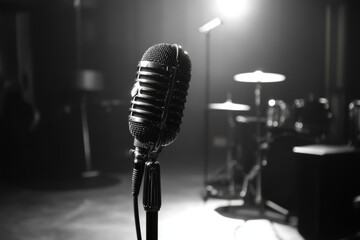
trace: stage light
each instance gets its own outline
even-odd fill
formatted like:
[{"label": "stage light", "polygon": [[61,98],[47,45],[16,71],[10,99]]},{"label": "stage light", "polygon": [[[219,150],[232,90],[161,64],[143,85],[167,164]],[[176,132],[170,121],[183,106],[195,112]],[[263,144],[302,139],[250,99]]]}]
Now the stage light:
[{"label": "stage light", "polygon": [[249,0],[217,0],[216,2],[216,6],[218,10],[219,10],[221,15],[225,17],[229,17],[233,18],[234,17],[238,17],[246,15],[248,13],[250,6]]},{"label": "stage light", "polygon": [[212,30],[221,25],[222,23],[221,19],[219,18],[214,18],[214,19],[208,22],[199,28],[199,31],[202,33],[207,33]]}]

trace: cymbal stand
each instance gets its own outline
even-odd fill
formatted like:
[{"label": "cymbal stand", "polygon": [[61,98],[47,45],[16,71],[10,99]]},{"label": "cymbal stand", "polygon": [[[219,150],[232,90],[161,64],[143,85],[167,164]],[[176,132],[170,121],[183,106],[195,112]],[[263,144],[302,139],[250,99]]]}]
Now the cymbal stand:
[{"label": "cymbal stand", "polygon": [[243,183],[242,189],[240,193],[240,197],[245,198],[248,192],[249,182],[255,178],[255,200],[254,198],[255,207],[259,207],[261,211],[265,210],[265,206],[269,207],[274,210],[285,216],[287,216],[289,212],[288,210],[268,200],[264,201],[262,194],[262,168],[266,163],[266,151],[268,147],[268,143],[263,141],[261,130],[261,83],[256,81],[255,94],[255,101],[257,121],[256,124],[256,141],[257,145],[256,160],[255,164],[249,172],[245,177]]},{"label": "cymbal stand", "polygon": [[[236,175],[237,171],[242,173],[242,168],[237,162],[233,154],[235,143],[236,122],[234,121],[234,117],[232,111],[228,110],[227,113],[227,135],[226,158],[226,165],[216,171],[213,175],[213,180],[206,183],[205,192],[205,198],[210,197],[207,195],[211,195],[220,198],[236,198],[238,195],[237,190]],[[225,180],[226,187],[216,191],[216,187],[212,186],[212,183],[216,184],[220,182],[224,183]]]},{"label": "cymbal stand", "polygon": [[256,82],[255,93],[255,99],[256,113],[257,119],[256,130],[256,134],[257,138],[256,139],[257,147],[256,160],[256,164],[254,168],[257,173],[256,176],[256,186],[255,205],[259,205],[263,202],[262,195],[261,172],[263,164],[261,156],[261,124],[260,120],[261,114],[261,86],[260,82]]},{"label": "cymbal stand", "polygon": [[227,165],[227,172],[229,183],[228,189],[229,193],[229,196],[234,196],[236,192],[236,184],[235,173],[237,165],[236,160],[234,160],[232,152],[233,152],[234,147],[235,143],[234,140],[234,136],[236,125],[233,115],[231,111],[228,111],[227,113],[228,129],[227,140],[228,138],[227,145],[226,161]]}]

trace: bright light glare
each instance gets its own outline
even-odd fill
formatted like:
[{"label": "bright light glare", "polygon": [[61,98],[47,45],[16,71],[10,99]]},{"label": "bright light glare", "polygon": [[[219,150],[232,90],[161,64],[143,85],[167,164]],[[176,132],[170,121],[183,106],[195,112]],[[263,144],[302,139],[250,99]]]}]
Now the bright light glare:
[{"label": "bright light glare", "polygon": [[237,17],[245,15],[249,12],[250,5],[249,0],[217,0],[217,7],[220,12],[220,13],[222,16],[233,17]]},{"label": "bright light glare", "polygon": [[268,105],[271,106],[275,106],[275,102],[276,103],[274,99],[270,99],[268,102]]},{"label": "bright light glare", "polygon": [[222,22],[220,18],[216,18],[212,20],[200,27],[199,30],[202,33],[206,33],[214,29],[222,24]]}]

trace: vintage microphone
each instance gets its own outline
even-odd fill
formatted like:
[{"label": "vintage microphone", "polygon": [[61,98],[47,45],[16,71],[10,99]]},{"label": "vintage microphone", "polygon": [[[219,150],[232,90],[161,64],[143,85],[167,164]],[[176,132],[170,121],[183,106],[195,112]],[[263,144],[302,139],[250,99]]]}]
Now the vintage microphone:
[{"label": "vintage microphone", "polygon": [[191,61],[186,51],[180,46],[176,44],[171,44],[161,43],[150,47],[144,54],[137,67],[136,77],[134,85],[131,91],[131,103],[129,117],[129,128],[130,132],[134,138],[134,149],[131,151],[134,157],[134,163],[132,181],[132,194],[134,198],[134,212],[137,236],[139,240],[141,239],[141,232],[138,212],[137,199],[140,189],[143,175],[145,171],[143,195],[143,203],[146,214],[146,236],[148,240],[152,240],[157,239],[157,232],[158,212],[161,206],[160,173],[160,166],[158,161],[156,160],[163,147],[167,146],[175,140],[179,131],[191,75]]}]

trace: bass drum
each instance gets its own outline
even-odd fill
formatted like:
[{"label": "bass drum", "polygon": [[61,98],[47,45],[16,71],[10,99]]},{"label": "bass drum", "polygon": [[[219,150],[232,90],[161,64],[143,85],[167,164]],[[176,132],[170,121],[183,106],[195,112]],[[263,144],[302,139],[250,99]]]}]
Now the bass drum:
[{"label": "bass drum", "polygon": [[317,99],[311,98],[307,99],[296,99],[294,102],[294,128],[297,133],[309,135],[313,137],[320,138],[325,138],[329,130],[329,126],[332,118],[332,112],[331,112],[328,100],[325,98],[319,98]]},{"label": "bass drum", "polygon": [[268,129],[272,132],[282,132],[293,131],[293,127],[292,114],[292,110],[287,103],[282,100],[269,99],[267,109],[267,114],[266,125]]}]

